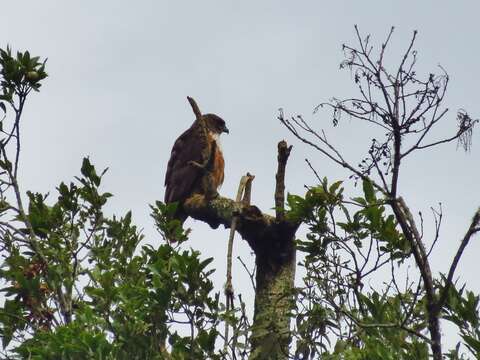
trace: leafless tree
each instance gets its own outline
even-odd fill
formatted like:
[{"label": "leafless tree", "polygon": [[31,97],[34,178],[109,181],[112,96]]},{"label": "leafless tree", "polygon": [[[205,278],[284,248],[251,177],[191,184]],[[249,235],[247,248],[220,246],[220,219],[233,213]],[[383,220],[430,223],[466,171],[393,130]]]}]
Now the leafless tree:
[{"label": "leafless tree", "polygon": [[[437,139],[433,137],[433,129],[443,120],[447,120],[449,111],[443,104],[449,82],[449,77],[446,71],[440,66],[438,75],[431,73],[424,77],[416,73],[417,53],[414,47],[418,31],[414,31],[408,46],[396,67],[391,71],[385,63],[385,56],[394,31],[392,26],[387,37],[378,50],[371,42],[370,36],[363,37],[355,25],[357,46],[342,45],[346,57],[340,67],[351,71],[352,77],[358,89],[358,97],[343,99],[334,98],[330,101],[317,106],[314,113],[323,108],[332,109],[333,126],[337,125],[345,115],[354,120],[366,122],[385,133],[382,139],[372,138],[366,157],[357,165],[346,159],[333,142],[329,141],[324,130],[317,130],[301,116],[287,117],[280,111],[279,119],[293,135],[303,142],[311,146],[335,163],[349,170],[354,178],[364,180],[368,179],[383,196],[410,247],[421,278],[420,288],[425,292],[430,346],[434,359],[438,360],[442,359],[442,350],[440,326],[440,316],[459,261],[472,236],[480,230],[480,210],[477,210],[452,262],[444,287],[440,288],[436,286],[429,259],[431,249],[427,250],[423,232],[423,217],[416,219],[400,194],[398,185],[403,162],[415,152],[431,148],[443,144],[456,141],[466,150],[470,148],[473,127],[478,121],[463,110],[457,112],[457,130],[449,136]],[[436,227],[433,243],[438,239],[442,213],[440,209],[434,211]],[[392,286],[398,286],[394,276]]]}]

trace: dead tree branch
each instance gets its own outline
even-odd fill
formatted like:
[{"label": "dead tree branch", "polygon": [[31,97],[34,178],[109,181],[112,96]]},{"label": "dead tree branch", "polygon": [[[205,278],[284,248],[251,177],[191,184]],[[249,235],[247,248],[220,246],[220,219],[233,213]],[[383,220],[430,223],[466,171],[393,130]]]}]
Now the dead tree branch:
[{"label": "dead tree branch", "polygon": [[[238,220],[238,216],[234,216],[232,220],[229,237],[227,253],[227,271],[225,289],[226,303],[227,311],[233,309],[234,305],[234,291],[232,281],[232,262],[233,244],[235,232]],[[254,177],[249,174],[245,175],[247,176],[242,176],[238,189],[236,199],[236,203],[239,203],[242,199],[242,194],[244,193],[247,183],[251,183]],[[226,350],[228,344],[229,338],[229,326],[227,322],[225,325],[225,344],[224,346]],[[243,205],[249,205],[249,198],[247,203],[243,202]],[[234,352],[234,349],[231,350]]]},{"label": "dead tree branch", "polygon": [[275,202],[276,216],[276,221],[281,221],[284,219],[285,205],[284,207],[285,197],[285,171],[286,165],[292,146],[287,146],[287,142],[281,140],[278,144],[278,166],[276,176]]}]

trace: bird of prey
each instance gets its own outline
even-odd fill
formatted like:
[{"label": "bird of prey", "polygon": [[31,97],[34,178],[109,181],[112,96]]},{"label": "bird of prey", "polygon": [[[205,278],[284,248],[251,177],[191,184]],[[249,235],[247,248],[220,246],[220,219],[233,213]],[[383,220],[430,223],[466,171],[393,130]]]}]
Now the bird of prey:
[{"label": "bird of prey", "polygon": [[224,179],[224,158],[218,142],[219,136],[223,133],[229,133],[224,120],[215,114],[208,114],[202,115],[195,102],[192,98],[188,98],[197,118],[188,130],[179,136],[173,146],[167,168],[165,180],[165,203],[179,202],[175,218],[179,219],[182,223],[186,220],[187,216],[182,209],[182,203],[194,194],[200,194],[210,197],[215,196]]}]

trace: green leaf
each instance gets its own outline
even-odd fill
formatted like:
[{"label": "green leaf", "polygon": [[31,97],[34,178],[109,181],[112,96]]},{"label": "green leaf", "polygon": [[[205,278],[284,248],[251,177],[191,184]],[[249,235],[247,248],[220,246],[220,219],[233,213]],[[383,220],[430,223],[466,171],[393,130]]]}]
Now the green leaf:
[{"label": "green leaf", "polygon": [[480,353],[480,342],[479,340],[472,337],[472,336],[465,335],[461,337],[464,339],[465,343],[469,345],[477,354]]},{"label": "green leaf", "polygon": [[343,182],[344,181],[337,181],[335,182],[330,186],[329,191],[331,193],[335,193],[335,192],[340,186]]},{"label": "green leaf", "polygon": [[365,197],[365,198],[369,204],[375,203],[377,199],[376,200],[375,191],[373,185],[370,179],[366,178],[363,181],[363,189]]},{"label": "green leaf", "polygon": [[202,271],[215,259],[212,258],[208,258],[206,259],[201,262],[200,263],[200,267]]},{"label": "green leaf", "polygon": [[367,204],[367,203],[364,198],[360,197],[356,197],[351,199],[355,202],[356,202],[361,205],[366,206]]},{"label": "green leaf", "polygon": [[89,158],[84,158],[82,164],[81,171],[82,175],[83,175],[88,178],[91,176],[94,171],[94,166],[90,163]]}]

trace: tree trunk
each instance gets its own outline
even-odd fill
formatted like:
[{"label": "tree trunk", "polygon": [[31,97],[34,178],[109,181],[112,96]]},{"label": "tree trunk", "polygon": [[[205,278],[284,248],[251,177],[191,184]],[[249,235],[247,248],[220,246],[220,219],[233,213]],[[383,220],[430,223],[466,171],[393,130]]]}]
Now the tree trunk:
[{"label": "tree trunk", "polygon": [[256,206],[238,202],[219,196],[213,199],[207,199],[204,195],[195,194],[183,203],[183,208],[188,215],[195,219],[208,223],[213,229],[222,224],[226,228],[230,228],[234,217],[238,219],[236,230],[248,243],[256,255],[256,285],[254,319],[252,328],[251,343],[252,349],[249,360],[266,359],[287,359],[290,341],[290,327],[291,311],[294,305],[294,283],[296,263],[295,234],[300,224],[289,220],[285,218],[284,202],[284,188],[285,169],[291,148],[282,140],[278,145],[278,168],[276,176],[275,203],[276,217],[262,213]]},{"label": "tree trunk", "polygon": [[290,340],[290,316],[294,301],[293,293],[295,272],[296,258],[293,233],[285,236],[277,246],[272,248],[271,251],[260,252],[256,254],[256,263],[257,267],[254,321],[251,338],[252,350],[250,359],[287,359]]}]

